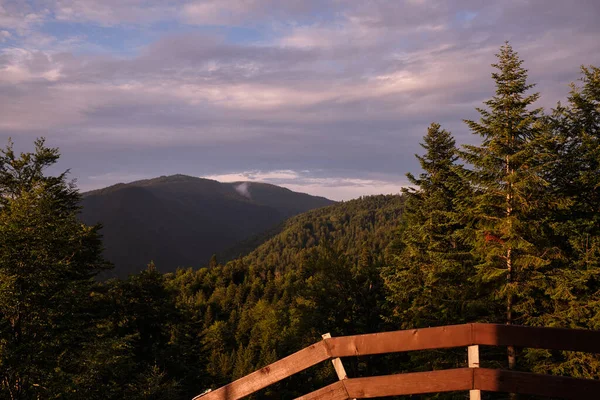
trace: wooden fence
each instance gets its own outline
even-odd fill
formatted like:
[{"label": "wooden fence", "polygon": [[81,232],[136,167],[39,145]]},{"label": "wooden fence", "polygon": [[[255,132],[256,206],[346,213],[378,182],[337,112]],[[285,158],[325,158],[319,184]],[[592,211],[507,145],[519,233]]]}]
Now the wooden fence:
[{"label": "wooden fence", "polygon": [[[600,331],[473,323],[467,324],[339,337],[325,335],[323,340],[218,389],[198,396],[193,400],[231,400],[240,399],[301,371],[327,360],[333,360],[340,381],[298,398],[304,400],[314,400],[319,399],[338,400],[457,391],[470,391],[470,399],[479,399],[481,391],[517,393],[568,399],[600,399],[600,381],[596,380],[537,374],[505,370],[479,368],[479,345],[494,346],[506,346],[511,345],[522,348],[533,348],[600,353]],[[344,357],[447,348],[468,347],[469,368],[464,368],[347,379],[339,358]]]}]

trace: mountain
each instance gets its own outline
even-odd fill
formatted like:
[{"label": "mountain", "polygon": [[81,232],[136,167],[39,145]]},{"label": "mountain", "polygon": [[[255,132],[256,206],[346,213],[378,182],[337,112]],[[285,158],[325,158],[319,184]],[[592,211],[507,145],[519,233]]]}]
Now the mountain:
[{"label": "mountain", "polygon": [[116,185],[83,194],[81,220],[87,224],[102,223],[106,258],[115,264],[113,275],[122,277],[143,270],[152,259],[162,272],[174,271],[179,266],[201,267],[207,263],[212,254],[223,252],[241,242],[272,228],[291,216],[316,208],[331,205],[333,201],[268,184],[249,182],[221,183],[217,181],[181,175],[174,175]]}]

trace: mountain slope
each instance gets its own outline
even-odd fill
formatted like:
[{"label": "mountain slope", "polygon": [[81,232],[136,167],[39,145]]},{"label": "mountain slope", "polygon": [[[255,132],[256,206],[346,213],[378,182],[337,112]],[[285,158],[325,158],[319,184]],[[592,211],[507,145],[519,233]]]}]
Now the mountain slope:
[{"label": "mountain slope", "polygon": [[[379,268],[389,264],[392,256],[388,249],[397,232],[403,207],[403,197],[382,195],[358,199],[307,212],[287,220],[279,232],[247,255],[222,265],[198,270],[182,269],[166,276],[168,287],[177,294],[179,307],[186,308],[195,319],[197,332],[185,332],[193,337],[202,336],[208,376],[197,388],[198,393],[207,388],[220,386],[290,354],[320,339],[323,333],[330,332],[336,336],[394,329],[383,320],[385,294]],[[335,373],[328,363],[314,368],[309,376],[300,374],[268,389],[256,398],[294,398],[333,381]],[[388,361],[373,362],[367,371],[357,360],[344,361],[347,371],[354,376],[388,373]]]},{"label": "mountain slope", "polygon": [[290,216],[312,209],[332,204],[331,200],[295,192],[272,185],[246,182],[242,183],[221,183],[216,181],[180,175],[176,175],[117,185],[83,194],[81,220],[88,224],[102,223],[106,258],[115,264],[114,275],[122,277],[145,268],[152,259],[162,272],[172,271],[179,266],[199,267],[205,264],[212,254],[222,252],[240,242],[275,226]]}]

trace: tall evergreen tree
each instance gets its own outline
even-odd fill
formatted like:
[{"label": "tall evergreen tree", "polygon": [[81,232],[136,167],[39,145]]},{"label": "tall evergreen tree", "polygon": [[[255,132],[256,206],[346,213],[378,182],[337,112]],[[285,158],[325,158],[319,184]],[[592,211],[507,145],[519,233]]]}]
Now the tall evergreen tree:
[{"label": "tall evergreen tree", "polygon": [[570,219],[588,220],[590,227],[598,227],[600,196],[600,67],[582,67],[581,87],[572,84],[567,106],[559,105],[554,111],[551,126],[555,147],[553,169],[548,170],[555,194],[570,199]]},{"label": "tall evergreen tree", "polygon": [[[485,102],[487,109],[477,108],[482,117],[479,122],[469,120],[465,121],[474,134],[480,135],[483,141],[481,146],[466,145],[460,154],[473,168],[465,174],[474,189],[473,201],[468,213],[475,225],[469,231],[475,254],[481,261],[476,265],[477,279],[481,285],[490,291],[488,321],[510,324],[517,323],[528,324],[538,310],[536,300],[543,294],[544,268],[549,266],[552,258],[557,253],[548,240],[547,211],[553,203],[543,176],[544,159],[538,150],[543,139],[539,121],[542,110],[529,108],[539,97],[538,93],[526,94],[534,85],[527,83],[527,71],[517,53],[506,43],[497,55],[498,61],[492,65],[497,71],[491,74],[496,84],[496,96]],[[514,347],[508,347],[508,366],[513,369],[516,365],[516,356]]]},{"label": "tall evergreen tree", "polygon": [[[552,214],[551,219],[556,243],[565,255],[549,275],[550,284],[547,291],[549,298],[546,312],[538,318],[538,325],[600,330],[600,69],[596,67],[582,67],[582,86],[573,85],[566,105],[558,105],[547,123],[547,151],[552,155],[551,162],[545,172],[553,198],[562,199],[564,206]],[[549,372],[587,378],[598,378],[600,374],[600,356],[569,352],[553,352],[538,350],[529,350],[527,356],[535,372]]]},{"label": "tall evergreen tree", "polygon": [[384,275],[394,313],[404,328],[410,328],[466,322],[473,318],[473,303],[468,299],[472,296],[468,281],[472,273],[469,249],[462,241],[459,235],[463,223],[458,212],[464,199],[469,196],[469,189],[457,172],[455,142],[450,133],[442,129],[438,123],[432,123],[421,146],[426,150],[425,154],[417,157],[424,172],[417,178],[411,174],[406,175],[415,187],[404,190],[406,200],[400,236],[392,247],[400,250],[393,265],[385,269]]},{"label": "tall evergreen tree", "polygon": [[101,244],[97,228],[83,225],[77,219],[80,197],[75,187],[66,180],[66,173],[55,176],[45,176],[45,169],[55,163],[59,157],[58,149],[46,147],[43,139],[35,141],[35,152],[16,155],[11,143],[0,152],[0,386],[0,399],[6,394],[12,399],[53,398],[61,394],[66,396],[77,391],[74,382],[81,369],[81,349],[86,346],[94,322],[86,312],[94,275],[107,266],[101,256]]}]

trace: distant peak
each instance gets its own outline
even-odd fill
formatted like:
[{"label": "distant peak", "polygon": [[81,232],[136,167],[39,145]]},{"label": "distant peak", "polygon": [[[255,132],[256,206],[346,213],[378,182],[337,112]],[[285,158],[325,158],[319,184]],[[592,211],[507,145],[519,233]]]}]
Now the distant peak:
[{"label": "distant peak", "polygon": [[175,174],[173,175],[165,175],[158,177],[140,181],[132,182],[130,184],[151,184],[160,183],[162,184],[167,183],[190,182],[217,182],[217,181],[200,177],[181,174]]},{"label": "distant peak", "polygon": [[189,180],[200,179],[200,178],[182,174],[173,174],[175,175],[171,175],[165,176],[165,175],[158,177],[160,178],[154,178],[159,180],[168,181],[174,181]]}]

